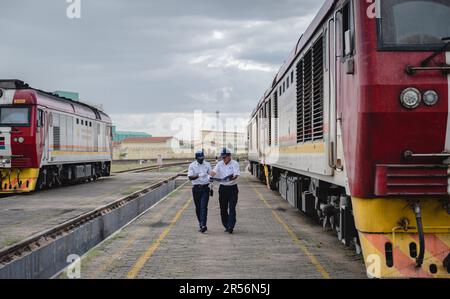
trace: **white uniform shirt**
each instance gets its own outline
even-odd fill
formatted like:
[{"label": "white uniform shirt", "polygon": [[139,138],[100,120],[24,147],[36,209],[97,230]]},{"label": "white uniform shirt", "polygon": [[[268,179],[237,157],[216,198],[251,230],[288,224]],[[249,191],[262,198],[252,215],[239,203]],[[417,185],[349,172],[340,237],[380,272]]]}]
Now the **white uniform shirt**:
[{"label": "white uniform shirt", "polygon": [[[222,161],[218,162],[214,169],[214,171],[216,174],[215,178],[223,179],[231,175],[236,176],[240,176],[240,167],[238,162],[234,160],[232,160],[227,164],[226,164]],[[237,184],[237,178],[236,180],[226,182],[222,182],[219,184],[226,186],[232,186]]]},{"label": "white uniform shirt", "polygon": [[[197,161],[193,161],[195,162],[191,163],[188,169],[188,176],[196,176],[202,173],[209,174],[211,171],[211,166],[209,162],[204,161],[203,164],[199,164]],[[210,178],[208,174],[207,176],[203,177],[204,178],[200,177],[197,179],[192,181],[193,186],[194,185],[205,185],[210,183]]]}]

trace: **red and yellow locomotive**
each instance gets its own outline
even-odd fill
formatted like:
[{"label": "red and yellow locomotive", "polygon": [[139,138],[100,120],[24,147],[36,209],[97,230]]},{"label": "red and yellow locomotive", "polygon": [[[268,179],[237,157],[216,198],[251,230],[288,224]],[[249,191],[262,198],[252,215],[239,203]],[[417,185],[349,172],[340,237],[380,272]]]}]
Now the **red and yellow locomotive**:
[{"label": "red and yellow locomotive", "polygon": [[313,22],[301,38],[253,113],[248,129],[249,139],[249,154],[253,173],[278,190],[294,206],[306,213],[318,217],[323,224],[336,230],[341,241],[363,251],[369,277],[450,277],[450,197],[449,193],[450,153],[450,0],[369,0],[365,1],[345,0],[336,1],[328,0],[323,6]]},{"label": "red and yellow locomotive", "polygon": [[111,120],[106,114],[95,107],[32,88],[20,80],[0,80],[0,193],[17,193],[33,191],[37,189],[48,188],[73,182],[90,180],[109,175],[112,157],[111,126]]}]

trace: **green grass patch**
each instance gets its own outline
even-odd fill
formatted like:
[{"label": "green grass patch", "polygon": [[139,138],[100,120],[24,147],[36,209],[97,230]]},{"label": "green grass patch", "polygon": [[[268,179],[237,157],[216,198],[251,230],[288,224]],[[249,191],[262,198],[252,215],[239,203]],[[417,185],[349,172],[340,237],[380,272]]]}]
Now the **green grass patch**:
[{"label": "green grass patch", "polygon": [[15,238],[7,238],[7,239],[3,241],[3,246],[6,247],[12,246],[20,242],[21,240],[22,242],[22,239],[17,237],[13,237]]}]

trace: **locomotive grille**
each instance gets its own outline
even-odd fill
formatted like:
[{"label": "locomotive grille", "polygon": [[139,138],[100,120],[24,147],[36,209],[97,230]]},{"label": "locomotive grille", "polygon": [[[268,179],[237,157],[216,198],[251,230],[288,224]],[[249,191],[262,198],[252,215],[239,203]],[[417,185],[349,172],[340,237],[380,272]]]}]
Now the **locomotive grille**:
[{"label": "locomotive grille", "polygon": [[324,100],[324,75],[323,71],[324,67],[323,50],[323,38],[321,37],[315,44],[313,48],[313,100],[313,140],[319,140],[323,139],[323,122]]},{"label": "locomotive grille", "polygon": [[323,90],[324,80],[323,68],[324,66],[323,37],[320,37],[313,46],[303,57],[296,66],[297,78],[297,142],[300,143],[319,140],[323,140],[323,133],[324,89]]},{"label": "locomotive grille", "polygon": [[268,112],[269,128],[269,132],[268,136],[269,140],[268,141],[270,147],[272,144],[272,99],[269,99],[268,106]]},{"label": "locomotive grille", "polygon": [[274,94],[274,115],[274,142],[277,147],[278,145],[278,95],[276,91]]},{"label": "locomotive grille", "polygon": [[304,96],[303,87],[304,83],[303,74],[303,60],[304,59],[300,60],[296,67],[297,77],[297,142],[300,143],[304,141],[304,126],[303,115],[304,117],[303,110],[304,99],[303,94]]},{"label": "locomotive grille", "polygon": [[304,135],[303,142],[311,141],[313,136],[312,127],[313,118],[312,117],[312,86],[313,88],[312,81],[313,77],[312,70],[313,59],[312,54],[312,50],[309,50],[306,54],[304,58],[303,71],[304,88],[303,89],[303,119]]},{"label": "locomotive grille", "polygon": [[411,165],[376,165],[375,194],[377,196],[448,196],[448,184],[449,178],[448,169],[448,165]]},{"label": "locomotive grille", "polygon": [[15,167],[20,168],[31,167],[32,163],[30,158],[13,158],[11,162],[13,168]]},{"label": "locomotive grille", "polygon": [[61,146],[60,145],[60,127],[53,127],[53,146],[54,150],[60,150]]}]

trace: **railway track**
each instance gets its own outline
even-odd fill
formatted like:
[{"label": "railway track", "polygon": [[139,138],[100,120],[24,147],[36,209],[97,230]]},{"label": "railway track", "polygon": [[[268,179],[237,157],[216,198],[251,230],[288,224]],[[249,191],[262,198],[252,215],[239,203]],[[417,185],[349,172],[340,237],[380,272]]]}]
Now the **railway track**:
[{"label": "railway track", "polygon": [[[169,167],[181,166],[186,165],[187,166],[193,161],[188,161],[184,162],[180,162],[168,163],[161,165],[154,165],[143,167],[126,170],[116,171],[113,173],[137,173],[149,171],[158,169],[171,168]],[[213,162],[213,160],[206,160],[209,162]]]},{"label": "railway track", "polygon": [[88,212],[74,218],[54,227],[30,237],[10,247],[4,249],[0,251],[0,269],[6,265],[11,263],[43,247],[72,232],[87,223],[114,211],[122,207],[136,199],[141,198],[159,187],[176,179],[187,175],[187,170],[186,170],[142,189],[131,194]]},{"label": "railway track", "polygon": [[162,169],[171,167],[178,166],[188,165],[192,162],[177,162],[173,163],[169,163],[161,165],[154,165],[126,170],[112,172],[117,174],[124,173],[137,173],[149,171],[158,169]]}]

